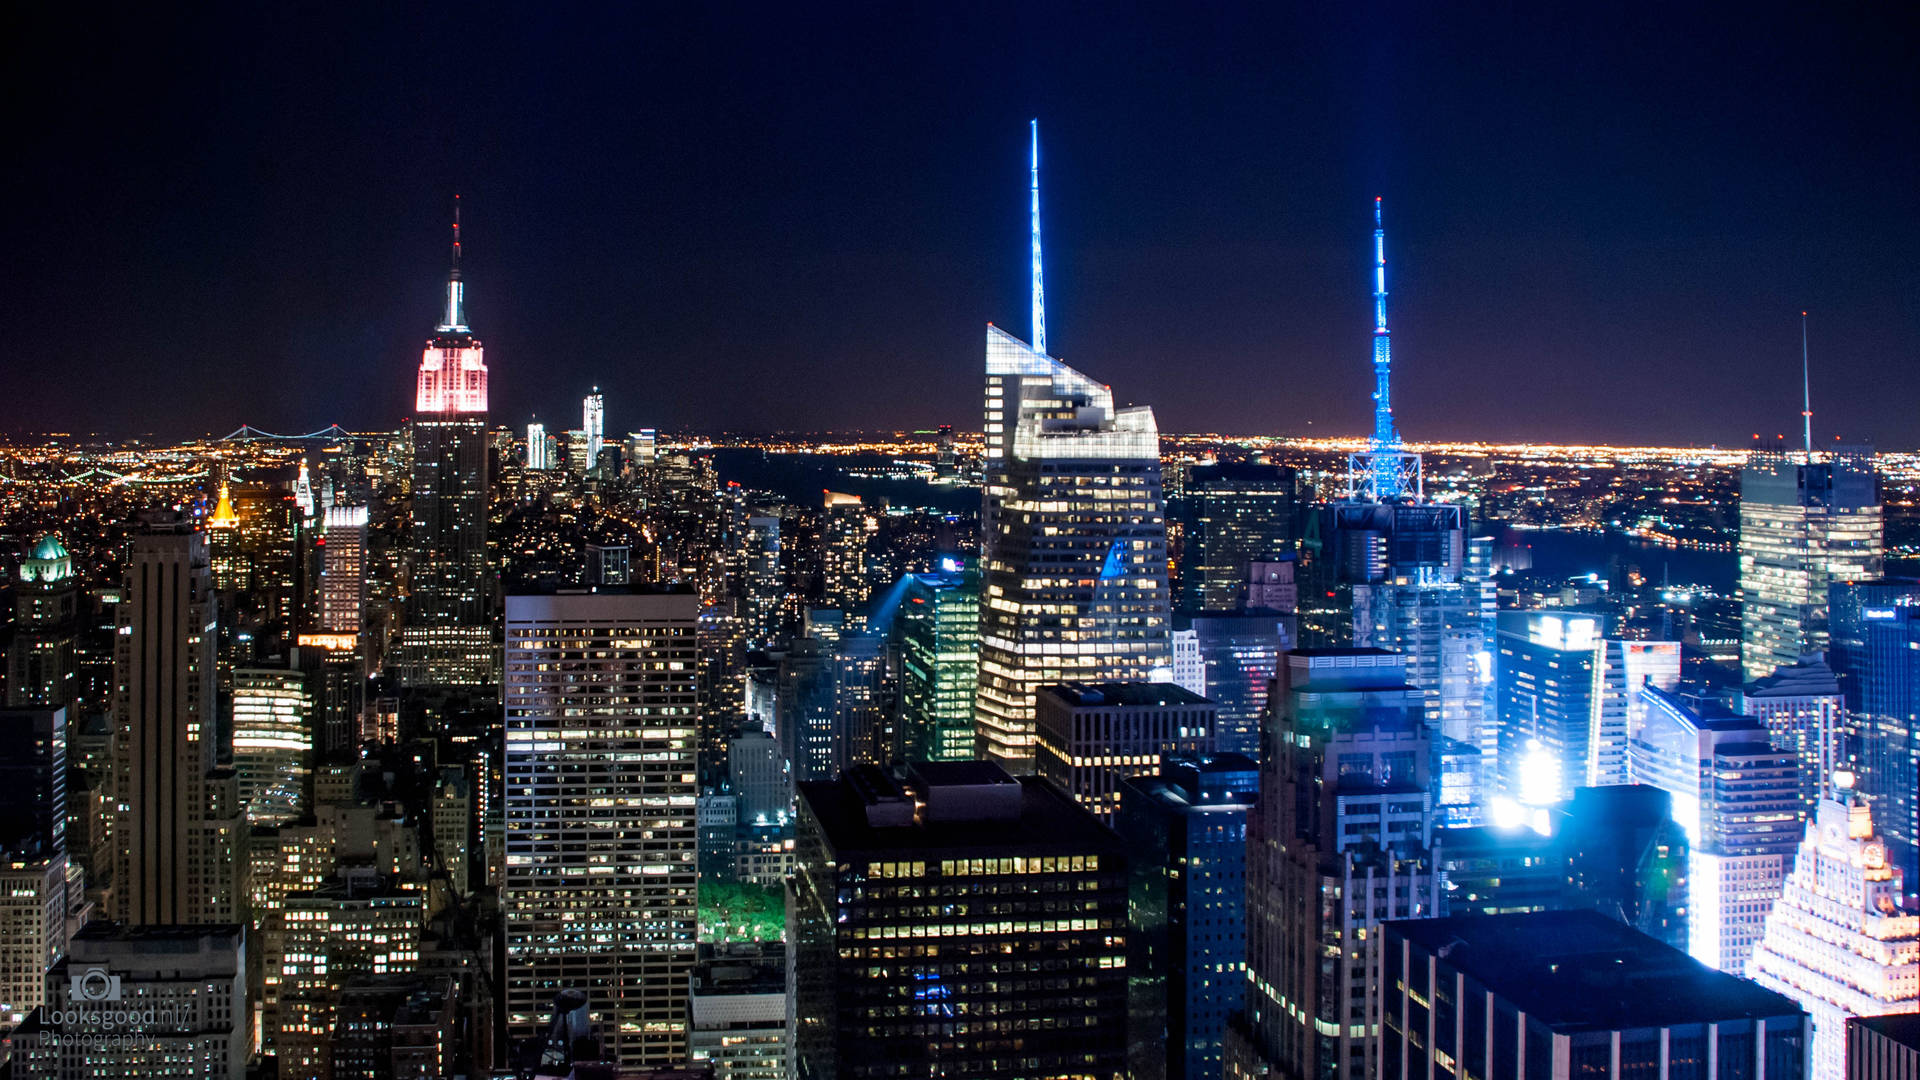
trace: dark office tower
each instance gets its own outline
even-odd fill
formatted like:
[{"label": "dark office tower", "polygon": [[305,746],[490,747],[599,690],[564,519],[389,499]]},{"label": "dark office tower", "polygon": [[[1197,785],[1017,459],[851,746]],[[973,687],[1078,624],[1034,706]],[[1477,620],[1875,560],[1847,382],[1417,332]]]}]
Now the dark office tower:
[{"label": "dark office tower", "polygon": [[65,708],[11,708],[0,710],[0,859],[35,860],[51,858],[66,851],[68,742]]},{"label": "dark office tower", "polygon": [[481,344],[467,324],[461,275],[458,207],[456,203],[452,264],[442,321],[427,341],[418,375],[413,441],[411,563],[404,624],[400,636],[399,674],[403,685],[422,688],[475,687],[496,682],[491,603],[494,582],[487,556],[489,478],[488,433],[488,373]]},{"label": "dark office tower", "polygon": [[629,545],[618,545],[589,543],[586,548],[586,583],[590,586],[606,585],[623,586],[632,583],[631,550]]},{"label": "dark office tower", "polygon": [[1898,1016],[1856,1017],[1846,1021],[1845,1080],[1903,1080],[1920,1074],[1920,1015],[1907,1014]]},{"label": "dark office tower", "polygon": [[1543,912],[1530,914],[1456,917],[1393,923],[1385,928],[1380,1074],[1383,1080],[1464,1076],[1535,1080],[1572,1076],[1603,1080],[1688,1076],[1701,1080],[1803,1080],[1810,1075],[1811,1020],[1793,1000],[1735,976],[1712,971],[1685,954],[1592,912]]},{"label": "dark office tower", "polygon": [[1254,563],[1279,561],[1291,557],[1294,551],[1294,473],[1287,467],[1262,463],[1221,463],[1193,466],[1174,512],[1182,527],[1182,543],[1174,601],[1177,612],[1231,611],[1243,606],[1250,568]]},{"label": "dark office tower", "polygon": [[812,637],[795,638],[779,661],[777,677],[775,730],[795,780],[825,781],[835,776],[849,763],[845,733],[839,726],[833,652],[821,641]]},{"label": "dark office tower", "polygon": [[1239,1010],[1245,999],[1245,881],[1246,819],[1258,793],[1258,768],[1251,759],[1233,753],[1209,757],[1164,759],[1157,775],[1140,775],[1122,781],[1114,826],[1130,852],[1129,897],[1129,1075],[1135,1080],[1216,1080],[1223,1074],[1223,1040],[1228,1016]]},{"label": "dark office tower", "polygon": [[1192,635],[1204,672],[1204,696],[1217,706],[1215,747],[1218,752],[1259,756],[1260,723],[1266,712],[1271,684],[1275,677],[1280,656],[1296,645],[1297,623],[1294,616],[1273,611],[1244,610],[1236,613],[1211,613],[1192,616],[1189,631]]},{"label": "dark office tower", "polygon": [[[1867,798],[1892,865],[1902,872],[1904,894],[1911,898],[1920,886],[1920,749],[1920,606],[1901,603],[1883,607],[1859,607],[1855,624],[1838,630],[1859,643],[1847,656],[1848,673],[1858,704],[1849,717],[1859,774],[1856,786]],[[1848,590],[1835,587],[1836,599]]]},{"label": "dark office tower", "polygon": [[244,824],[232,769],[217,769],[220,752],[214,726],[214,604],[205,535],[177,519],[155,519],[132,543],[125,575],[125,600],[118,605],[113,793],[115,863],[111,910],[118,921],[140,924],[230,923],[241,909],[244,860],[238,856]]},{"label": "dark office tower", "polygon": [[1565,906],[1565,862],[1557,838],[1521,825],[1455,827],[1444,831],[1439,860],[1445,882],[1443,915],[1504,914],[1558,909]]},{"label": "dark office tower", "polygon": [[788,911],[794,952],[791,994],[797,1075],[805,1080],[936,1075],[952,1080],[1016,1077],[1116,1077],[1126,1070],[1127,859],[1122,841],[1054,787],[1036,778],[1015,779],[990,762],[916,764],[903,787],[875,766],[857,766],[835,782],[800,783],[794,874],[789,883]]},{"label": "dark office tower", "polygon": [[978,673],[979,575],[976,567],[952,560],[938,573],[912,574],[903,579],[904,593],[894,615],[893,630],[900,644],[900,733],[905,757],[911,761],[957,761],[974,757],[973,705]]},{"label": "dark office tower", "polygon": [[505,926],[505,994],[509,1035],[518,1040],[545,1032],[554,996],[560,989],[581,989],[611,1060],[634,1066],[678,1065],[687,1058],[687,988],[696,948],[696,596],[689,592],[622,592],[606,588],[594,593],[508,596],[505,701],[505,880],[501,895]]},{"label": "dark office tower", "polygon": [[1567,895],[1564,906],[1595,909],[1677,949],[1687,949],[1689,934],[1688,870],[1691,852],[1686,831],[1674,820],[1672,797],[1667,791],[1646,784],[1576,789],[1557,837],[1565,863]]},{"label": "dark office tower", "polygon": [[68,551],[57,538],[49,535],[40,537],[20,567],[14,590],[15,603],[13,639],[7,650],[6,706],[72,708],[76,697],[76,649],[80,630],[79,585]]},{"label": "dark office tower", "polygon": [[1386,920],[1437,915],[1443,885],[1432,852],[1434,819],[1429,772],[1431,750],[1422,692],[1406,681],[1403,656],[1380,649],[1307,649],[1284,656],[1270,725],[1262,742],[1260,798],[1248,826],[1248,989],[1246,1014],[1228,1038],[1229,1072],[1352,1080],[1378,1075],[1379,969],[1370,938]]},{"label": "dark office tower", "polygon": [[1165,755],[1202,756],[1213,753],[1216,710],[1213,703],[1174,683],[1067,683],[1040,687],[1036,696],[1037,772],[1108,823],[1118,804],[1120,781],[1128,774],[1152,770]]},{"label": "dark office tower", "polygon": [[1039,249],[1036,148],[1033,248],[1034,342],[1030,345],[989,324],[987,333],[982,504],[982,583],[979,690],[975,710],[980,755],[1018,772],[1032,772],[1034,756],[1034,694],[1038,686],[1066,681],[1109,682],[1143,681],[1170,664],[1167,545],[1157,426],[1149,406],[1116,407],[1111,389],[1047,354]]},{"label": "dark office tower", "polygon": [[1742,612],[1742,664],[1746,680],[1762,679],[1777,666],[1796,663],[1805,655],[1825,652],[1829,641],[1829,589],[1837,583],[1870,580],[1880,576],[1885,549],[1883,520],[1871,450],[1844,451],[1817,462],[1809,449],[1804,456],[1761,451],[1751,454],[1741,480],[1739,553]]}]

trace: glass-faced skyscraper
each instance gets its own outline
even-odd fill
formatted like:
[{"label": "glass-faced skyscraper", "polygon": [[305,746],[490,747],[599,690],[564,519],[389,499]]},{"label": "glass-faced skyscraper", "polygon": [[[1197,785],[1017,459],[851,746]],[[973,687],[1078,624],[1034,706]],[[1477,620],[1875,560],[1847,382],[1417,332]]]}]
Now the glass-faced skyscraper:
[{"label": "glass-faced skyscraper", "polygon": [[949,563],[939,573],[909,574],[903,583],[905,591],[892,628],[900,643],[900,720],[903,751],[909,761],[954,761],[974,758],[973,706],[977,677],[979,575],[975,567]]},{"label": "glass-faced skyscraper", "polygon": [[417,378],[416,412],[412,426],[412,561],[404,624],[400,639],[400,674],[404,684],[417,687],[481,686],[494,681],[489,569],[486,538],[489,473],[487,440],[488,376],[481,343],[467,325],[461,276],[458,213],[456,206],[452,263],[443,318],[426,344]]},{"label": "glass-faced skyscraper", "polygon": [[1034,692],[1047,683],[1144,681],[1170,664],[1167,556],[1157,429],[1150,407],[1116,408],[1109,389],[1000,330],[988,327],[980,678],[975,714],[980,753],[1018,772],[1032,771]]},{"label": "glass-faced skyscraper", "polygon": [[1146,681],[1158,668],[1171,675],[1167,544],[1157,426],[1149,406],[1116,407],[1110,389],[1047,354],[1041,263],[1036,120],[1032,164],[1032,248],[1033,344],[1028,344],[990,324],[987,332],[982,501],[982,569],[979,689],[974,710],[979,753],[1017,772],[1032,772],[1034,756],[1034,691],[1045,683]]},{"label": "glass-faced skyscraper", "polygon": [[1739,558],[1742,611],[1742,665],[1748,681],[1769,676],[1775,667],[1798,662],[1802,656],[1827,649],[1829,589],[1835,583],[1878,578],[1885,550],[1883,520],[1871,453],[1845,450],[1821,462],[1808,456],[1759,451],[1750,456],[1741,484]]}]

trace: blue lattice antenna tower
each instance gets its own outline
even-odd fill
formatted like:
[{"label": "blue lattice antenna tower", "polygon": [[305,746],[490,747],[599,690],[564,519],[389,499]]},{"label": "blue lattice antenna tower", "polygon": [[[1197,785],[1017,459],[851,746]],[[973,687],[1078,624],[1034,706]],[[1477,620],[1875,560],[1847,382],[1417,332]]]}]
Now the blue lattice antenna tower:
[{"label": "blue lattice antenna tower", "polygon": [[1421,497],[1420,458],[1406,452],[1394,422],[1391,395],[1391,344],[1386,312],[1386,286],[1382,200],[1376,196],[1375,208],[1373,296],[1375,311],[1375,326],[1373,331],[1374,425],[1366,452],[1349,457],[1349,497],[1383,500]]},{"label": "blue lattice antenna tower", "polygon": [[1038,171],[1038,150],[1037,117],[1030,122],[1030,179],[1032,346],[1035,351],[1043,355],[1047,354],[1040,220],[1040,201]]}]

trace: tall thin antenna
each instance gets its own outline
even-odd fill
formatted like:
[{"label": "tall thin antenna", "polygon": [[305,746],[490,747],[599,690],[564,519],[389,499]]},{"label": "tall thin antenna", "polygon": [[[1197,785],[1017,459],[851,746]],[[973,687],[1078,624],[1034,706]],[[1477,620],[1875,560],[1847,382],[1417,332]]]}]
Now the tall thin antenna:
[{"label": "tall thin antenna", "polygon": [[1043,355],[1047,354],[1040,220],[1040,198],[1039,194],[1037,117],[1030,122],[1031,147],[1030,152],[1031,265],[1032,317],[1032,345],[1035,351]]},{"label": "tall thin antenna", "polygon": [[1811,420],[1812,412],[1810,404],[1810,382],[1807,337],[1807,311],[1802,311],[1803,374],[1803,427],[1804,449],[1807,463],[1811,464]]},{"label": "tall thin antenna", "polygon": [[454,209],[452,229],[451,280],[460,280],[460,270],[459,266],[461,250],[460,233],[460,196],[456,193],[454,197]]},{"label": "tall thin antenna", "polygon": [[460,196],[456,193],[454,197],[454,208],[452,228],[451,265],[446,288],[446,304],[443,321],[439,329],[443,331],[467,331],[464,309],[464,286],[461,279],[460,260],[461,251],[460,230]]},{"label": "tall thin antenna", "polygon": [[1375,450],[1397,450],[1401,444],[1393,419],[1390,391],[1391,353],[1386,310],[1386,287],[1382,201],[1377,195],[1375,202],[1376,229],[1374,234],[1376,259],[1374,289],[1376,324],[1374,332],[1374,368],[1376,380],[1375,401],[1375,426],[1372,439]]}]

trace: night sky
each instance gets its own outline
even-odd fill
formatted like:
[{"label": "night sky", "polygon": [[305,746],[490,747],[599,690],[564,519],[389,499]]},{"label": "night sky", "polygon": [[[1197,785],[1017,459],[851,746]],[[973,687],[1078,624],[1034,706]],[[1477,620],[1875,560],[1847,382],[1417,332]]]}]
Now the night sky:
[{"label": "night sky", "polygon": [[1798,427],[1799,311],[1810,309],[1817,432],[1920,446],[1920,225],[1920,36],[1910,9],[1757,4],[1700,13],[1681,5],[1353,5],[897,4],[839,5],[568,5],[314,6],[300,14],[168,4],[76,18],[65,4],[12,4],[4,18],[5,214],[0,216],[2,429],[218,434],[246,422],[274,431],[393,427],[410,411],[414,368],[440,305],[451,194],[463,194],[469,316],[488,350],[495,421],[578,426],[580,396],[595,382],[608,394],[608,430],[977,427],[984,324],[1026,335],[1026,121],[1039,116],[1052,351],[1157,411],[1162,429],[1356,435],[1368,427],[1371,198],[1385,196],[1398,416],[1406,437],[1738,443]]}]

